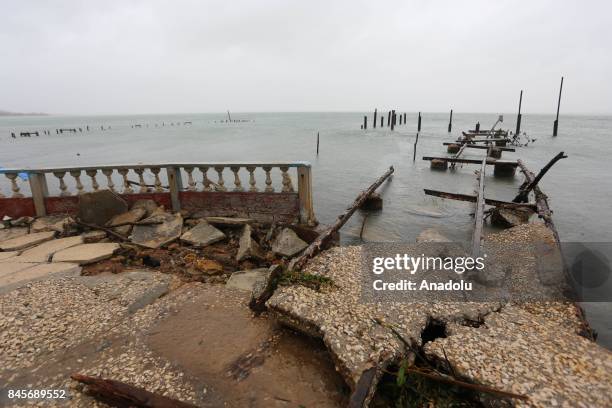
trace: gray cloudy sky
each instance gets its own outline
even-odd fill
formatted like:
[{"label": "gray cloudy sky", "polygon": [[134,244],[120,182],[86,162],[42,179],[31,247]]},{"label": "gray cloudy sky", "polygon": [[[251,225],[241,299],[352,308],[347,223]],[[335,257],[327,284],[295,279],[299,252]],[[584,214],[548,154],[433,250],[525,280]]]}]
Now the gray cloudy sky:
[{"label": "gray cloudy sky", "polygon": [[79,114],[112,113],[149,113],[241,111],[345,111],[392,107],[410,111],[445,111],[452,107],[458,112],[515,112],[520,89],[525,89],[524,112],[554,112],[560,77],[565,75],[563,113],[612,113],[612,43],[611,26],[612,4],[608,1],[292,1],[264,1],[242,0],[206,1],[158,0],[36,1],[0,0],[0,110]]}]

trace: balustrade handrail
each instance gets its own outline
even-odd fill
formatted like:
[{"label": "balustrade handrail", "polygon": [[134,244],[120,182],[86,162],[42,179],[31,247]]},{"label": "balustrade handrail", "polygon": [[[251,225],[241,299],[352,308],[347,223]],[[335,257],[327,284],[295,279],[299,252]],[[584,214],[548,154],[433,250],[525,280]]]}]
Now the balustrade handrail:
[{"label": "balustrade handrail", "polygon": [[[179,211],[181,207],[180,192],[185,191],[197,191],[198,183],[203,184],[205,191],[242,192],[246,190],[238,176],[239,169],[244,168],[249,172],[248,192],[258,192],[254,172],[257,167],[263,169],[266,175],[264,193],[275,193],[270,175],[273,168],[280,168],[282,179],[282,193],[295,193],[288,168],[297,168],[299,209],[301,223],[316,224],[312,200],[312,187],[311,164],[305,161],[290,162],[192,162],[146,163],[35,168],[1,168],[0,174],[4,174],[11,182],[12,198],[24,198],[17,181],[19,173],[27,173],[32,197],[37,215],[46,215],[45,197],[49,195],[46,178],[49,173],[59,179],[60,197],[71,196],[64,179],[66,173],[75,179],[78,194],[83,194],[86,190],[80,177],[91,177],[94,191],[98,190],[100,186],[96,179],[99,170],[107,179],[108,189],[115,191],[112,175],[115,171],[122,176],[124,193],[138,193],[132,189],[133,182],[127,178],[130,170],[138,175],[139,181],[135,184],[140,186],[140,192],[150,191],[142,175],[148,169],[155,177],[154,192],[161,192],[166,190],[170,193],[173,210]],[[234,175],[234,189],[228,191],[222,174],[225,169],[229,169]],[[162,186],[159,175],[161,169],[165,169],[169,187]],[[218,174],[218,179],[216,183],[207,177],[209,168]],[[195,180],[193,173],[194,169],[199,169],[203,176],[202,180]],[[187,187],[183,186],[181,170],[187,173],[188,178]],[[4,197],[0,190],[0,198]]]},{"label": "balustrade handrail", "polygon": [[160,163],[144,163],[126,164],[104,165],[79,166],[69,167],[54,167],[32,168],[0,168],[0,174],[11,173],[34,173],[65,172],[77,170],[126,169],[143,168],[190,167],[232,167],[288,167],[292,168],[307,167],[311,167],[310,163],[306,161],[298,161],[294,162],[182,162]]}]

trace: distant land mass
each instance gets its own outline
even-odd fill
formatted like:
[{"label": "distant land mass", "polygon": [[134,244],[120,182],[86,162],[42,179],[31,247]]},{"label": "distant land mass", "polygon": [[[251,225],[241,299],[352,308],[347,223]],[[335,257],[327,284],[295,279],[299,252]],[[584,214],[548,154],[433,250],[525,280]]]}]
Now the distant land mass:
[{"label": "distant land mass", "polygon": [[12,112],[0,110],[0,116],[46,116],[49,114],[36,112],[26,113],[22,113]]}]

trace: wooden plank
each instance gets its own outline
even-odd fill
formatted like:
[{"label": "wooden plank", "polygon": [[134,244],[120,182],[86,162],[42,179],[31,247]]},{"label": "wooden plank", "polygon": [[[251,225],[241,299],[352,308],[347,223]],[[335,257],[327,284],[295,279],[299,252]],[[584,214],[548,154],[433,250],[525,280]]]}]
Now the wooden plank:
[{"label": "wooden plank", "polygon": [[[442,198],[477,203],[477,196],[473,195],[446,192],[435,190],[428,189],[424,189],[424,193],[428,195]],[[521,208],[527,208],[532,210],[537,211],[537,207],[536,204],[530,203],[517,203],[485,198],[485,204],[488,205],[503,208],[510,208],[514,209]]]},{"label": "wooden plank", "polygon": [[[473,145],[468,143],[464,143],[462,144],[468,147],[468,148],[481,149],[488,149],[488,146],[477,145]],[[514,152],[516,151],[515,148],[512,148],[500,146],[497,148],[503,151],[507,151]],[[460,143],[454,142],[443,142],[443,146],[456,145]]]},{"label": "wooden plank", "polygon": [[[423,160],[429,161],[434,160],[441,160],[453,163],[474,164],[481,164],[483,160],[475,159],[469,159],[449,157],[438,157],[424,156]],[[500,164],[516,167],[518,166],[518,163],[514,161],[498,160],[490,158],[483,159],[487,165],[491,165]]]},{"label": "wooden plank", "polygon": [[484,143],[488,144],[489,143],[493,143],[499,141],[504,141],[508,142],[512,141],[510,139],[502,138],[491,138],[487,139],[459,139],[454,143],[463,143],[467,144],[480,143]]},{"label": "wooden plank", "polygon": [[479,181],[479,185],[477,193],[477,199],[475,217],[475,226],[472,238],[472,256],[475,258],[479,257],[481,252],[481,244],[483,224],[485,204],[484,193],[484,186],[486,163],[486,159],[483,159],[478,177]]}]

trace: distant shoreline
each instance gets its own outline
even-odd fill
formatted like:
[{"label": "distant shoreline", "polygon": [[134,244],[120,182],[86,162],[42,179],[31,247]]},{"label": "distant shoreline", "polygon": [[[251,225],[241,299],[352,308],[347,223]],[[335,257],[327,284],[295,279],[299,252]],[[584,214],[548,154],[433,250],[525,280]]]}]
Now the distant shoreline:
[{"label": "distant shoreline", "polygon": [[48,116],[48,114],[44,113],[37,112],[25,113],[16,112],[2,111],[0,109],[0,116]]}]

